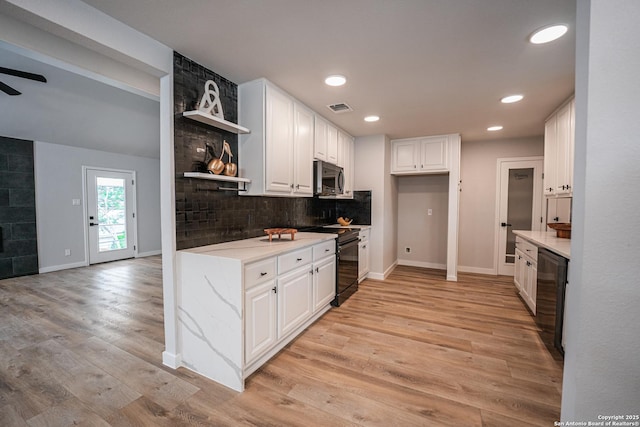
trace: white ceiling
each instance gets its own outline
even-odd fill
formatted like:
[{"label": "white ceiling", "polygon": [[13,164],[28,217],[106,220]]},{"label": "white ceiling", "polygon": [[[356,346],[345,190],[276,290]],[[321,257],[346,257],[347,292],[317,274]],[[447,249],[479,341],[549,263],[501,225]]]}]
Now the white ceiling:
[{"label": "white ceiling", "polygon": [[[386,134],[393,138],[460,132],[464,141],[496,139],[542,135],[544,119],[574,91],[575,0],[194,0],[186,2],[171,0],[83,0],[91,5],[239,84],[260,77],[266,77],[353,135]],[[32,71],[47,75],[55,106],[49,101],[38,108],[47,108],[47,129],[52,132],[63,123],[78,127],[100,110],[95,98],[114,103],[126,116],[141,115],[143,124],[153,121],[146,116],[153,108],[157,112],[157,103],[127,93],[93,96],[77,93],[87,82],[55,88],[55,71],[34,63]],[[526,38],[537,28],[556,22],[569,23],[569,33],[561,39],[547,45],[530,45]],[[126,140],[129,129],[123,116],[121,129],[107,122],[93,132],[99,138],[114,140],[121,137]],[[349,80],[342,88],[330,88],[322,83],[325,75],[343,73]],[[26,94],[44,90],[42,84],[9,81],[8,77],[0,76]],[[327,104],[347,102],[356,111],[337,115],[326,109]],[[521,92],[526,98],[518,104],[505,105],[498,101],[503,95]],[[11,98],[11,107],[17,111],[19,102],[29,103],[25,95]],[[381,115],[381,121],[372,124],[362,121],[367,114]],[[489,133],[485,128],[497,124],[504,125],[504,131]],[[7,97],[0,94],[3,116]],[[0,66],[8,67],[3,51]],[[61,120],[62,111],[74,119]]]}]

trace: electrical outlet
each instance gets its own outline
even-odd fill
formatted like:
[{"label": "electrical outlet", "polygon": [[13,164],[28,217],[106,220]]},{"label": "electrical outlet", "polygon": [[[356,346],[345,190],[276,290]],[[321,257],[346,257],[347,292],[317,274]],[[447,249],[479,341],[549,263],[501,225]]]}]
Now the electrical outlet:
[{"label": "electrical outlet", "polygon": [[427,211],[429,216],[431,216],[433,213],[432,209],[428,209],[428,211]]},{"label": "electrical outlet", "polygon": [[70,256],[71,254],[71,253],[70,249],[65,249],[64,253],[66,257],[67,256]]},{"label": "electrical outlet", "polygon": [[411,253],[411,249],[410,247],[406,247],[405,250],[406,253]]}]

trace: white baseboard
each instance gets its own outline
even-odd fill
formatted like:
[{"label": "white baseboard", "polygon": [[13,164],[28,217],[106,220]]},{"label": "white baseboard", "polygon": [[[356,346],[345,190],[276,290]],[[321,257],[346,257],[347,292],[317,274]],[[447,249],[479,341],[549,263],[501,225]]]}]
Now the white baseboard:
[{"label": "white baseboard", "polygon": [[53,266],[39,268],[39,272],[40,274],[57,271],[76,268],[83,267],[87,266],[87,264],[84,260],[80,262]]},{"label": "white baseboard", "polygon": [[182,365],[182,362],[181,355],[177,354],[168,353],[167,351],[163,351],[162,356],[163,364],[173,369],[176,369]]},{"label": "white baseboard", "polygon": [[446,264],[427,262],[408,260],[398,259],[398,265],[418,267],[425,268],[437,269],[442,270],[446,270]]},{"label": "white baseboard", "polygon": [[136,258],[152,256],[159,255],[161,255],[162,251],[160,250],[156,250],[154,251],[150,251],[139,253],[136,256]]},{"label": "white baseboard", "polygon": [[398,264],[397,260],[392,264],[382,273],[373,272],[369,272],[367,276],[367,279],[380,280],[384,280],[388,277]]},{"label": "white baseboard", "polygon": [[473,273],[477,274],[490,275],[497,275],[495,270],[492,268],[482,268],[478,267],[462,266],[458,266],[458,272]]}]

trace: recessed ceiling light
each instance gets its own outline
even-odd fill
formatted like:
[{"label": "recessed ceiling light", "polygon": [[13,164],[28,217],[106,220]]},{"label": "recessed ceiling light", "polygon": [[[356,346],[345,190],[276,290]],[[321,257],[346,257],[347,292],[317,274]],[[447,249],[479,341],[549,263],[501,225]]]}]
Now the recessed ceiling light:
[{"label": "recessed ceiling light", "polygon": [[530,36],[529,41],[534,44],[542,44],[550,42],[555,40],[563,36],[568,30],[567,25],[561,24],[544,27],[537,30]]},{"label": "recessed ceiling light", "polygon": [[503,126],[498,125],[496,126],[492,126],[487,128],[488,131],[498,131],[503,129]]},{"label": "recessed ceiling light", "polygon": [[512,95],[504,97],[501,100],[502,103],[514,103],[519,101],[523,99],[523,95],[517,94],[516,95]]},{"label": "recessed ceiling light", "polygon": [[330,86],[341,86],[345,84],[346,83],[346,79],[344,76],[340,75],[330,75],[332,76],[328,76],[325,80],[325,83]]},{"label": "recessed ceiling light", "polygon": [[367,122],[375,122],[379,120],[380,118],[379,116],[375,115],[371,115],[366,117],[363,119]]}]

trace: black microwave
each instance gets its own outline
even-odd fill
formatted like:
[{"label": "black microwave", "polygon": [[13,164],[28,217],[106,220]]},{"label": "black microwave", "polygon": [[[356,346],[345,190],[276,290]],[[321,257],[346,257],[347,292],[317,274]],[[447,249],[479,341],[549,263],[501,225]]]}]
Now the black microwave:
[{"label": "black microwave", "polygon": [[321,161],[314,161],[314,195],[321,197],[334,197],[338,195],[342,195],[344,191],[344,175],[343,168],[330,163],[328,163]]}]

